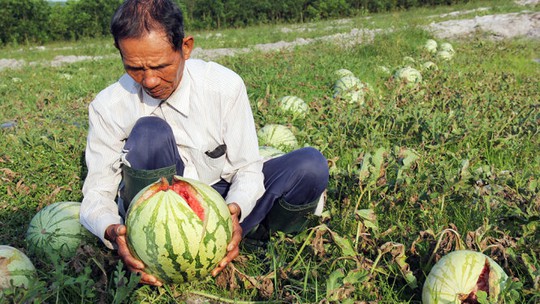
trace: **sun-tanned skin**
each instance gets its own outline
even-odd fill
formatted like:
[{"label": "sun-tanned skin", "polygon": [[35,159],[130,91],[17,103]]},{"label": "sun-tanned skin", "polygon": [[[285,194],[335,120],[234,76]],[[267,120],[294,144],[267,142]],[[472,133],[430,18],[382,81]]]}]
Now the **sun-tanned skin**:
[{"label": "sun-tanned skin", "polygon": [[[189,36],[183,39],[182,47],[175,51],[164,32],[160,31],[152,31],[139,38],[121,39],[118,44],[125,70],[136,82],[140,84],[146,93],[157,99],[167,99],[176,89],[181,82],[185,62],[190,56],[194,42],[193,37]],[[126,235],[127,229],[125,225],[115,224],[106,228],[105,238],[117,246],[118,254],[128,269],[141,275],[140,283],[158,286],[163,284],[156,277],[145,272],[143,262],[132,256],[127,246]],[[239,246],[242,236],[242,229],[239,223],[241,209],[237,203],[230,203],[228,207],[232,217],[233,225],[233,236],[227,247],[227,255],[223,258],[212,272],[214,277],[239,255]]]}]

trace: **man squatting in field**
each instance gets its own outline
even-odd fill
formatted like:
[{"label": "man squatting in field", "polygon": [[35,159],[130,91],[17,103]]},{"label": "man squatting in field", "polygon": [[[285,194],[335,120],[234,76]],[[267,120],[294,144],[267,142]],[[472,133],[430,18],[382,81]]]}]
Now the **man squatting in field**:
[{"label": "man squatting in field", "polygon": [[83,225],[102,240],[107,247],[115,249],[129,270],[141,274],[141,283],[159,286],[163,283],[144,271],[144,264],[131,255],[126,244],[126,228],[122,223],[130,201],[140,189],[164,176],[170,178],[175,174],[202,181],[210,185],[224,197],[233,218],[233,236],[227,248],[227,254],[211,273],[215,276],[239,255],[239,245],[243,237],[246,241],[267,239],[269,231],[297,232],[305,226],[307,216],[323,205],[322,193],[327,188],[329,173],[326,159],[314,148],[302,148],[279,157],[265,161],[259,156],[256,129],[244,81],[236,73],[216,63],[189,58],[194,44],[193,36],[184,36],[182,11],[170,0],[126,0],[114,14],[111,25],[115,45],[120,53],[126,73],[115,83],[101,91],[89,106],[89,128],[86,151],[88,174],[84,183],[80,218]]}]

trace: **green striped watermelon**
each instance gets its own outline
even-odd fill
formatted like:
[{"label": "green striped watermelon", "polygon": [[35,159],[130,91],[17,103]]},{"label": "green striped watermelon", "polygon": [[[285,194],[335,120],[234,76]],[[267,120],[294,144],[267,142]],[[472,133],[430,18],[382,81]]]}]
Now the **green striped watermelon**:
[{"label": "green striped watermelon", "polygon": [[232,219],[226,203],[219,193],[209,186],[196,180],[175,176],[171,185],[164,178],[148,186],[139,192],[132,201],[126,215],[127,237],[128,247],[133,255],[145,264],[145,271],[168,283],[178,283],[204,277],[217,266],[218,262],[226,255],[226,248],[232,237]]},{"label": "green striped watermelon", "polygon": [[335,92],[343,92],[353,90],[358,90],[364,87],[363,86],[363,85],[359,78],[358,78],[353,75],[348,75],[343,77],[342,77],[337,80],[334,85],[334,88]]},{"label": "green striped watermelon", "polygon": [[30,259],[21,251],[13,247],[5,245],[0,245],[0,290],[13,286],[18,287],[28,287],[30,279],[36,275],[36,270]]},{"label": "green striped watermelon", "polygon": [[79,216],[81,203],[77,202],[56,202],[41,209],[32,219],[26,234],[26,240],[29,250],[37,255],[46,257],[50,259],[50,255],[60,256],[65,259],[69,259],[75,255],[77,249],[83,241],[90,239],[92,237],[89,231],[80,224]]},{"label": "green striped watermelon", "polygon": [[438,45],[436,41],[432,39],[428,39],[425,43],[424,45],[424,49],[428,51],[430,53],[436,53]]},{"label": "green striped watermelon", "polygon": [[296,138],[292,131],[287,127],[283,125],[275,124],[268,124],[263,127],[257,132],[259,144],[262,146],[271,146],[275,148],[284,150],[289,151],[297,147],[298,143]]},{"label": "green striped watermelon", "polygon": [[400,69],[395,72],[394,76],[397,80],[402,82],[406,84],[407,86],[412,87],[422,82],[422,76],[420,72],[416,69],[411,67],[405,67]]},{"label": "green striped watermelon", "polygon": [[295,96],[283,96],[279,101],[279,105],[282,111],[291,113],[300,117],[305,117],[308,111],[308,106],[306,102],[299,97]]},{"label": "green striped watermelon", "polygon": [[502,268],[493,260],[482,253],[469,250],[458,250],[450,253],[446,255],[437,262],[430,272],[423,287],[422,296],[422,300],[423,304],[462,303],[477,303],[478,291],[482,291],[487,293],[487,301],[490,303],[497,303],[499,294],[504,287],[508,277]]},{"label": "green striped watermelon", "polygon": [[340,98],[349,102],[350,103],[356,103],[363,104],[365,99],[366,92],[370,91],[369,85],[363,82],[358,78],[352,75],[348,75],[340,78],[336,81],[333,88],[334,90],[334,98]]}]

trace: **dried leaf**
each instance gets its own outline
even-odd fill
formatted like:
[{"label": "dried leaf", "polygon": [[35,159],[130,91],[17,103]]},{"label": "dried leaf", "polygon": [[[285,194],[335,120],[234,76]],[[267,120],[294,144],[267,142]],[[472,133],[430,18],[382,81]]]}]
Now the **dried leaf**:
[{"label": "dried leaf", "polygon": [[382,252],[390,252],[392,256],[394,261],[398,264],[399,268],[409,287],[414,288],[418,286],[416,278],[410,269],[409,265],[406,261],[407,258],[405,254],[405,247],[403,244],[391,242],[384,243],[380,248]]},{"label": "dried leaf", "polygon": [[266,299],[270,298],[274,293],[274,285],[272,280],[268,278],[263,278],[261,283],[258,289],[260,296]]},{"label": "dried leaf", "polygon": [[239,288],[239,287],[235,274],[235,268],[232,263],[229,263],[218,275],[216,278],[216,285],[224,289],[228,287],[231,291]]},{"label": "dried leaf", "polygon": [[6,178],[5,180],[10,182],[14,181],[13,180],[17,175],[18,174],[8,168],[0,168],[0,172],[3,172],[5,174]]},{"label": "dried leaf", "polygon": [[[315,254],[320,257],[322,258],[326,255],[326,251],[324,245],[325,241],[324,236],[326,234],[327,230],[326,228],[322,229],[320,227],[315,227],[316,231],[315,230],[315,235],[311,243],[312,248]],[[325,225],[320,225],[325,227],[327,226]]]}]

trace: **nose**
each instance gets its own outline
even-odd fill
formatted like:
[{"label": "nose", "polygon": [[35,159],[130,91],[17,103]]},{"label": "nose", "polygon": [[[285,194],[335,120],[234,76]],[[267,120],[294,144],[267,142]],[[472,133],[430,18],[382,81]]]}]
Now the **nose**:
[{"label": "nose", "polygon": [[159,85],[160,81],[159,77],[157,77],[151,69],[147,69],[149,70],[145,70],[141,84],[143,85],[143,87],[150,89],[154,88]]}]

